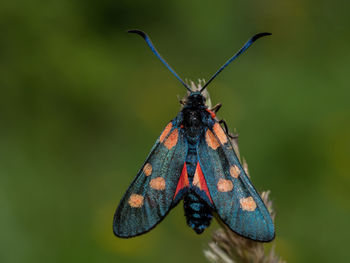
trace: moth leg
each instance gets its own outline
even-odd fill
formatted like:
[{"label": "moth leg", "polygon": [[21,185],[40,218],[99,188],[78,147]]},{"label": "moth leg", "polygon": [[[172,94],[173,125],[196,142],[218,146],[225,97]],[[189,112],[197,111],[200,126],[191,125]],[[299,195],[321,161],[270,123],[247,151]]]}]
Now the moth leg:
[{"label": "moth leg", "polygon": [[180,98],[179,94],[177,97],[180,104],[183,106],[186,104],[184,99]]},{"label": "moth leg", "polygon": [[219,121],[219,124],[223,124],[224,126],[225,131],[227,134],[231,139],[236,139],[234,140],[238,139],[238,134],[234,134],[230,133],[230,132],[227,125],[226,121],[223,119]]},{"label": "moth leg", "polygon": [[213,107],[212,107],[211,111],[214,111],[212,112],[217,113],[222,106],[222,105],[223,104],[219,103],[217,104]]}]

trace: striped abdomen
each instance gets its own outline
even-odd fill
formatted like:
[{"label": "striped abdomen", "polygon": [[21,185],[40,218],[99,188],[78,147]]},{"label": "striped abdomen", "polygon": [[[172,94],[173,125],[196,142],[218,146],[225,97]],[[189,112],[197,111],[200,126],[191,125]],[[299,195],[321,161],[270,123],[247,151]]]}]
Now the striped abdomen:
[{"label": "striped abdomen", "polygon": [[[197,194],[191,190],[185,195],[184,200],[184,209],[187,223],[195,232],[199,234],[203,232],[210,224],[212,218],[212,214],[211,209]],[[189,144],[189,147],[186,159],[186,163],[188,176],[191,186],[192,184],[195,171],[198,160],[197,153],[196,149],[194,145]]]},{"label": "striped abdomen", "polygon": [[195,193],[191,192],[189,192],[184,198],[184,207],[187,224],[198,234],[202,233],[210,224],[212,217],[211,208],[200,199]]}]

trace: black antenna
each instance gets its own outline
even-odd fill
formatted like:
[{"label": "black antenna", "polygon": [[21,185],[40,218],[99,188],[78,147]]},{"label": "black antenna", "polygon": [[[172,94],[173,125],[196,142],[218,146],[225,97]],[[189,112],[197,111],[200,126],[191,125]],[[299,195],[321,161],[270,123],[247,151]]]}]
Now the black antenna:
[{"label": "black antenna", "polygon": [[234,60],[251,46],[256,40],[260,38],[269,35],[273,35],[270,33],[259,33],[255,35],[245,43],[245,45],[233,56],[216,72],[202,88],[200,91],[201,92],[205,89],[214,78],[227,66]]},{"label": "black antenna", "polygon": [[144,39],[151,50],[157,57],[170,71],[185,87],[185,88],[191,92],[191,90],[188,86],[179,76],[165,60],[159,53],[154,46],[151,40],[148,35],[144,32],[139,30],[129,30],[128,33],[135,33],[139,35]]}]

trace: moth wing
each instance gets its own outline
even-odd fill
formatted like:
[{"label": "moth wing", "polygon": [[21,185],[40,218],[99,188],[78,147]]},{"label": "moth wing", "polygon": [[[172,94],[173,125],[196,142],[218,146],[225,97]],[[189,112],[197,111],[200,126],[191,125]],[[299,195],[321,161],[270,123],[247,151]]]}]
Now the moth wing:
[{"label": "moth wing", "polygon": [[187,151],[187,142],[184,137],[182,129],[178,128],[174,120],[168,124],[163,132],[156,142],[144,164],[122,199],[114,215],[113,228],[115,235],[126,238],[136,236],[144,233],[150,230],[158,224],[166,215],[172,207],[173,200],[182,169],[184,165]]},{"label": "moth wing", "polygon": [[223,222],[232,230],[238,234],[253,240],[262,241],[271,241],[274,237],[274,225],[268,210],[247,176],[241,165],[228,136],[223,130],[217,121],[210,127],[206,127],[204,136],[201,136],[198,146],[198,158],[213,201],[215,210]]}]

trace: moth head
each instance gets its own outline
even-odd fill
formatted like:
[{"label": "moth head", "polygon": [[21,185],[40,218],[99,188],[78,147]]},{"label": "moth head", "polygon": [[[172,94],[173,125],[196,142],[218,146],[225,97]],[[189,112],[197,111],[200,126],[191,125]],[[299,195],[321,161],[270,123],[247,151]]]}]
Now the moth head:
[{"label": "moth head", "polygon": [[205,83],[205,79],[199,79],[197,84],[191,80],[190,80],[185,79],[185,83],[190,87],[191,91],[188,91],[186,95],[182,98],[178,97],[179,101],[182,106],[192,107],[205,105],[206,107],[211,108],[212,106],[210,97],[208,92],[207,89],[201,91],[202,87]]},{"label": "moth head", "polygon": [[196,107],[205,106],[206,100],[206,98],[198,91],[194,91],[196,92],[191,92],[186,101],[186,105],[190,107]]}]

